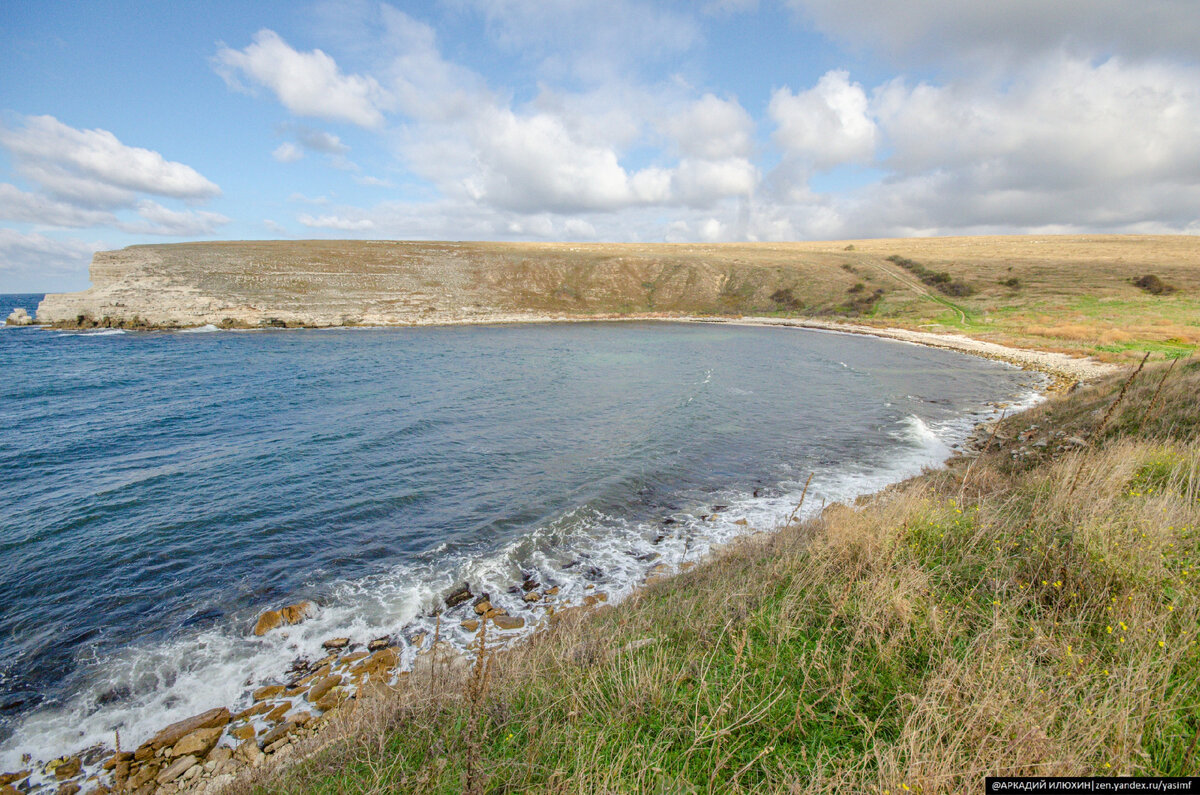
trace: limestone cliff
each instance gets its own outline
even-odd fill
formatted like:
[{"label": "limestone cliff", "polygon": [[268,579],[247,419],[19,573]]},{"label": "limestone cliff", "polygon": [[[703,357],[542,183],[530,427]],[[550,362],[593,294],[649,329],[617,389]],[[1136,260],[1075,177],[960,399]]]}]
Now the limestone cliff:
[{"label": "limestone cliff", "polygon": [[853,275],[836,266],[846,258],[835,251],[798,251],[789,245],[702,245],[522,244],[367,241],[247,241],[136,246],[96,254],[91,267],[92,288],[78,293],[47,295],[36,313],[41,323],[163,326],[378,325],[480,321],[526,315],[578,315],[666,312],[695,313],[768,311],[829,308],[844,300]]}]

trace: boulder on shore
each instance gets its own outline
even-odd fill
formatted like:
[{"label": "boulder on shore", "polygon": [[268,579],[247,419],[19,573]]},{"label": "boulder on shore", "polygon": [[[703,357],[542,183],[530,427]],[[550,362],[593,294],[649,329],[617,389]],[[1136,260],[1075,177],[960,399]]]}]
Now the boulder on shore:
[{"label": "boulder on shore", "polygon": [[160,748],[173,745],[187,735],[200,729],[223,727],[231,721],[231,714],[227,708],[222,707],[213,709],[192,717],[167,726],[142,746],[149,747],[152,751],[156,751]]}]

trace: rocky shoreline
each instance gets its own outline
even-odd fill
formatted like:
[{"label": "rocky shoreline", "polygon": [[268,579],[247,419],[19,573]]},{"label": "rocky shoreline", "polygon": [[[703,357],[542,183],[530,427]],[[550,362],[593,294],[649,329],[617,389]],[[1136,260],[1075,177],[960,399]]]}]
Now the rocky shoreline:
[{"label": "rocky shoreline", "polygon": [[[132,750],[124,750],[118,733],[112,748],[96,747],[47,761],[26,758],[23,770],[0,774],[0,795],[27,793],[149,793],[217,792],[242,773],[291,754],[291,746],[314,736],[340,716],[351,714],[359,702],[398,693],[409,679],[436,668],[459,673],[469,668],[469,657],[441,636],[442,619],[472,633],[487,632],[492,648],[524,635],[527,620],[492,605],[488,593],[474,594],[467,583],[451,590],[438,613],[438,629],[431,638],[427,633],[360,640],[347,637],[331,638],[322,643],[326,656],[318,660],[294,659],[284,681],[261,685],[248,693],[251,704],[236,712],[224,705],[169,725]],[[557,600],[559,589],[527,580],[519,584],[523,602],[543,614],[533,631],[605,604],[609,595],[595,590],[576,605]],[[261,613],[251,633],[258,636],[285,631],[312,616],[317,606],[305,601]],[[409,670],[401,670],[401,647],[417,647],[415,662]],[[666,565],[659,565],[648,580],[668,574]]]},{"label": "rocky shoreline", "polygon": [[[261,685],[246,694],[251,703],[236,713],[225,705],[170,725],[132,751],[121,749],[119,734],[111,748],[94,747],[74,756],[45,761],[27,759],[24,769],[0,775],[0,795],[33,792],[80,793],[134,792],[138,793],[217,792],[239,776],[273,760],[289,757],[294,746],[314,737],[341,715],[350,715],[361,702],[405,688],[405,679],[435,668],[461,672],[469,666],[468,658],[443,637],[443,631],[490,632],[502,644],[571,616],[605,606],[609,595],[594,589],[577,605],[558,599],[558,588],[527,579],[511,586],[522,604],[542,615],[533,623],[493,605],[488,593],[475,594],[466,583],[446,594],[435,633],[362,639],[341,637],[325,640],[323,659],[294,659],[286,680]],[[629,319],[781,326],[865,334],[955,350],[1004,361],[1051,376],[1047,391],[1064,391],[1079,382],[1093,380],[1116,369],[1101,363],[1034,351],[1013,349],[964,337],[825,322],[760,318],[658,318],[623,318]],[[257,636],[283,631],[313,615],[314,604],[302,602],[262,613],[252,631]],[[991,425],[980,424],[965,447],[968,455],[990,441]],[[1024,441],[1035,447],[1071,445],[1075,440],[1040,438],[1035,427]],[[661,563],[649,571],[642,586],[678,572],[671,567]],[[411,670],[401,670],[402,648],[418,649]],[[549,322],[557,318],[539,318],[522,322]]]}]

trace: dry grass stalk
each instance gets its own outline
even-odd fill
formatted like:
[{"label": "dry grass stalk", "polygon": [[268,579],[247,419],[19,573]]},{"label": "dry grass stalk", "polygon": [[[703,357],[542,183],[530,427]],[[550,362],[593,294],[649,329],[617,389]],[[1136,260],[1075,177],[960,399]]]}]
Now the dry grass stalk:
[{"label": "dry grass stalk", "polygon": [[1172,359],[1171,363],[1164,374],[1158,385],[1148,408],[1143,416],[1142,423],[1142,427],[1153,419],[1157,412],[1162,391],[1163,386],[1182,357],[1177,357]]},{"label": "dry grass stalk", "polygon": [[485,727],[481,727],[480,715],[488,684],[490,664],[490,658],[487,646],[487,630],[488,618],[486,613],[480,617],[480,622],[475,641],[476,660],[466,684],[466,696],[469,707],[467,728],[465,734],[466,743],[465,756],[465,779],[464,794],[469,795],[480,795],[484,790],[486,779],[480,772],[481,751]]},{"label": "dry grass stalk", "polygon": [[1116,409],[1123,401],[1129,388],[1140,373],[1151,355],[1148,350],[1137,367],[1122,386],[1116,398],[1110,406],[1108,410],[1087,440],[1089,444],[1099,437],[1107,427],[1108,423]]}]

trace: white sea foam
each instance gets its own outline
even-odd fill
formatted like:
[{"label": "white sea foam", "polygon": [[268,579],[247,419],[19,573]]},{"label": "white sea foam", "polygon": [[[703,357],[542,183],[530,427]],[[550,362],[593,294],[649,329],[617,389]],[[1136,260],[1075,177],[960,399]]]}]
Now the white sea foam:
[{"label": "white sea foam", "polygon": [[210,333],[219,331],[218,327],[212,324],[207,324],[202,326],[182,329],[177,333],[193,334],[198,333]]},{"label": "white sea foam", "polygon": [[[163,642],[128,648],[106,659],[87,664],[87,681],[65,704],[40,707],[24,717],[0,750],[0,769],[16,769],[24,752],[38,758],[112,742],[114,729],[120,729],[123,747],[133,748],[166,724],[217,706],[245,707],[254,686],[285,680],[292,659],[322,657],[321,642],[333,636],[350,636],[357,644],[385,634],[399,639],[402,666],[410,667],[418,649],[411,640],[425,632],[427,645],[436,623],[443,637],[464,648],[471,637],[457,623],[467,615],[449,611],[438,624],[431,611],[442,606],[442,596],[458,583],[468,582],[476,595],[487,591],[493,604],[536,625],[545,607],[527,605],[513,584],[530,575],[543,586],[558,585],[560,603],[579,603],[587,594],[604,591],[615,604],[633,591],[659,563],[675,571],[682,563],[699,561],[718,547],[748,532],[778,529],[796,509],[809,473],[796,471],[794,479],[782,481],[764,494],[728,492],[714,494],[706,504],[650,521],[633,521],[584,506],[573,510],[488,554],[455,553],[397,566],[387,572],[322,588],[318,613],[300,625],[255,638],[250,631],[255,615],[242,615],[228,623]],[[907,415],[893,434],[899,444],[884,464],[850,463],[814,474],[800,517],[810,516],[829,503],[848,501],[941,464],[977,422],[996,418],[1001,412],[993,408],[935,425]],[[1006,409],[1008,413],[1036,404],[1041,396],[1033,390]]]},{"label": "white sea foam", "polygon": [[97,337],[119,335],[127,333],[122,329],[100,329],[102,330],[79,332],[60,332],[57,336],[80,337]]}]

